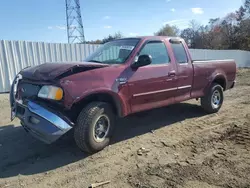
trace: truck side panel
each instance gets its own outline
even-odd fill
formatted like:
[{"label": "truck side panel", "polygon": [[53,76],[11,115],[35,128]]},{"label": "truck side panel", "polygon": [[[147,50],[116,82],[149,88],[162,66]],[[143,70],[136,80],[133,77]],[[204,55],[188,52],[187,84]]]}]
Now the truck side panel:
[{"label": "truck side panel", "polygon": [[[169,73],[175,70],[175,63],[170,57],[170,61],[166,59],[162,60],[156,60],[150,65],[136,69],[128,68],[127,73],[129,75],[128,79],[128,83],[130,94],[130,98],[131,112],[133,113],[141,111],[159,107],[168,105],[174,103],[174,97],[176,93],[177,87],[177,82],[175,74],[172,77]],[[135,51],[139,54],[142,49],[147,48],[146,53],[150,53],[153,59],[159,56],[164,55],[169,56],[168,47],[164,40],[144,40],[141,46]],[[153,49],[155,44],[162,44],[164,51],[160,51],[164,54],[154,53],[158,51]],[[153,46],[149,45],[153,43]],[[158,46],[156,49],[160,48]]]}]

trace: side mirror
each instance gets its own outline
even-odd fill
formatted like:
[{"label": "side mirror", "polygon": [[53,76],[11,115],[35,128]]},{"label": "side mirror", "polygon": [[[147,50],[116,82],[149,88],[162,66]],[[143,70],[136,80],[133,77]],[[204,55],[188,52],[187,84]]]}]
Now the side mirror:
[{"label": "side mirror", "polygon": [[141,55],[137,58],[139,59],[130,66],[133,68],[137,68],[148,65],[152,63],[152,57],[149,55]]}]

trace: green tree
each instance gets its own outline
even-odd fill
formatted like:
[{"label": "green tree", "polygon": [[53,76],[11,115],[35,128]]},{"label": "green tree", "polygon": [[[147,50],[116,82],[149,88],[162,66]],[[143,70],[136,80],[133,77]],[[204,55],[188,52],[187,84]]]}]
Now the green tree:
[{"label": "green tree", "polygon": [[102,43],[110,42],[111,41],[117,39],[123,38],[123,36],[121,32],[119,30],[118,32],[114,33],[116,34],[110,35],[109,36],[104,38],[102,41]]},{"label": "green tree", "polygon": [[206,26],[197,26],[193,20],[190,24],[189,27],[181,31],[181,37],[186,40],[190,47],[195,48],[218,49],[233,49],[250,50],[250,0],[245,0],[242,6],[240,6],[238,10],[234,12],[228,13],[225,17],[221,18],[211,18]]},{"label": "green tree", "polygon": [[185,29],[181,31],[181,35],[180,35],[188,44],[190,48],[202,48],[201,43],[201,35],[199,31],[201,27],[199,23],[197,21],[193,20],[191,20],[189,24],[189,28]]},{"label": "green tree", "polygon": [[162,28],[158,31],[153,35],[160,36],[178,36],[179,32],[179,30],[177,26],[171,26],[167,24],[166,25],[162,27]]}]

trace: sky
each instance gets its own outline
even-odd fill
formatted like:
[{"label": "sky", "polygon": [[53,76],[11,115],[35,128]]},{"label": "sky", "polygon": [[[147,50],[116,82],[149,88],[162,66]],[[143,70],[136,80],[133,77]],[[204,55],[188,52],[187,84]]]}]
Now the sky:
[{"label": "sky", "polygon": [[[182,29],[188,27],[190,20],[194,19],[201,24],[206,24],[210,18],[223,17],[228,13],[237,10],[243,4],[241,0],[153,0],[80,0],[81,10],[84,28],[85,40],[91,40],[102,39],[110,34],[120,31],[125,37],[148,35],[152,35],[165,24],[175,25]],[[14,40],[37,41],[63,43],[67,43],[66,19],[65,0],[1,0],[0,11],[0,40]]]}]

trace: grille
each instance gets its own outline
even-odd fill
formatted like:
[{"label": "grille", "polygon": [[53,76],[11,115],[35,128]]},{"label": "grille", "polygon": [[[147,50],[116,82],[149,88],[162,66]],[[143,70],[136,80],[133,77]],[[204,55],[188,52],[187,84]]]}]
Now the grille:
[{"label": "grille", "polygon": [[23,100],[24,102],[25,100],[26,99],[36,97],[37,97],[37,95],[40,89],[40,86],[28,83],[22,82],[21,81],[18,85],[18,98]]}]

